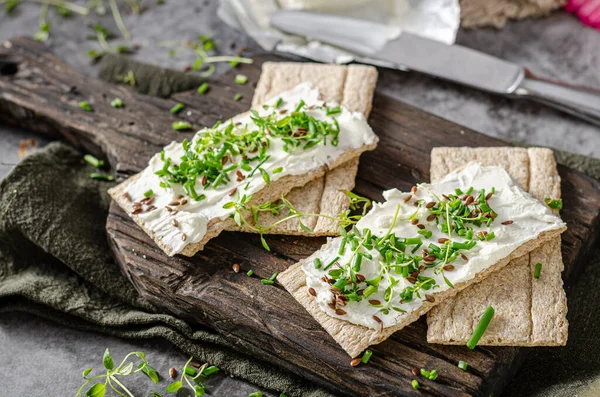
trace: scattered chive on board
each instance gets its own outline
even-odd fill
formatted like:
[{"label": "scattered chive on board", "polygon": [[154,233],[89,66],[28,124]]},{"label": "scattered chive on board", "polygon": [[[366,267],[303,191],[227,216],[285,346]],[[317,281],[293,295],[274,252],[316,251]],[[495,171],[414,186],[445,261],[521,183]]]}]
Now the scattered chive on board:
[{"label": "scattered chive on board", "polygon": [[491,320],[495,313],[495,312],[492,306],[488,306],[485,311],[471,337],[467,343],[467,347],[472,350],[477,346],[477,344],[485,332]]},{"label": "scattered chive on board", "polygon": [[197,90],[197,92],[201,94],[205,94],[208,91],[209,87],[208,83],[205,82],[201,84]]},{"label": "scattered chive on board", "polygon": [[92,112],[93,111],[93,107],[86,101],[81,101],[83,102],[79,102],[78,105],[80,108],[88,112]]},{"label": "scattered chive on board", "polygon": [[248,397],[263,397],[263,393],[261,392],[253,392],[248,395]]},{"label": "scattered chive on board", "polygon": [[550,207],[550,208],[559,210],[562,209],[563,205],[563,201],[560,199],[545,198],[544,202]]},{"label": "scattered chive on board", "polygon": [[185,105],[182,103],[178,103],[170,109],[170,111],[172,114],[176,114],[185,108]]},{"label": "scattered chive on board", "polygon": [[361,361],[363,364],[367,364],[370,359],[372,355],[373,354],[371,350],[366,350],[363,354]]},{"label": "scattered chive on board", "polygon": [[240,93],[236,93],[234,97],[232,98],[236,101],[238,101],[242,99],[242,95]]},{"label": "scattered chive on board", "polygon": [[98,159],[92,155],[90,154],[85,154],[83,158],[87,163],[97,168],[100,168],[104,166],[104,161]]},{"label": "scattered chive on board", "polygon": [[418,390],[420,387],[420,385],[418,381],[416,380],[412,380],[411,384],[413,388],[413,389]]},{"label": "scattered chive on board", "polygon": [[244,85],[246,84],[248,80],[247,76],[241,74],[237,74],[235,78],[235,83],[239,85]]},{"label": "scattered chive on board", "polygon": [[542,263],[537,263],[536,266],[534,274],[534,278],[539,279],[541,274],[542,268]]},{"label": "scattered chive on board", "polygon": [[89,173],[88,176],[89,178],[98,180],[113,181],[114,179],[115,178],[109,175],[98,173],[92,172],[94,173]]},{"label": "scattered chive on board", "polygon": [[191,127],[192,127],[190,123],[186,121],[176,121],[172,123],[172,128],[177,131],[182,131],[191,129]]},{"label": "scattered chive on board", "polygon": [[113,108],[120,108],[124,107],[124,105],[123,101],[119,98],[116,98],[112,100],[111,103],[110,103]]},{"label": "scattered chive on board", "polygon": [[254,271],[253,270],[250,270],[247,272],[247,276],[250,277],[254,274]]},{"label": "scattered chive on board", "polygon": [[458,366],[461,370],[466,371],[468,367],[468,363],[465,361],[459,361]]}]

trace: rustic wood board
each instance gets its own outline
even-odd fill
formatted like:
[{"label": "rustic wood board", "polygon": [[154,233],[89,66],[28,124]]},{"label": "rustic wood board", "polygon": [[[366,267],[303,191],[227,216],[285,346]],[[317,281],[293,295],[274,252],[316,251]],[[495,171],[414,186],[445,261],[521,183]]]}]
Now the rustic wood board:
[{"label": "rustic wood board", "polygon": [[[517,369],[527,349],[508,347],[479,347],[472,352],[462,346],[433,345],[426,342],[424,321],[418,321],[373,348],[374,354],[369,364],[351,368],[347,355],[302,307],[281,286],[264,286],[259,280],[286,268],[319,248],[325,239],[269,236],[272,253],[264,251],[256,234],[223,233],[192,258],[165,256],[127,215],[113,203],[107,223],[109,239],[117,261],[140,293],[151,302],[182,317],[214,329],[229,339],[238,349],[298,374],[308,380],[345,395],[421,395],[446,396],[498,395]],[[17,75],[0,76],[0,120],[47,134],[58,135],[84,150],[107,158],[121,180],[143,169],[152,155],[170,141],[190,138],[193,134],[172,132],[171,124],[176,118],[186,119],[198,128],[243,111],[249,107],[253,86],[236,86],[232,74],[215,79],[208,95],[199,95],[194,91],[177,94],[168,100],[134,94],[128,87],[111,85],[80,73],[48,53],[42,45],[25,38],[11,40],[11,48],[1,50],[20,63]],[[414,183],[428,180],[429,152],[434,146],[497,146],[505,143],[436,117],[385,96],[376,94],[370,123],[381,140],[377,150],[362,155],[356,191],[378,201],[383,190],[391,188],[409,189]],[[563,237],[564,277],[568,283],[585,262],[585,257],[597,237],[600,218],[600,182],[565,167],[560,167],[565,206],[561,214],[570,227]],[[437,368],[440,374],[436,383],[420,379],[423,387],[417,392],[410,387],[412,367]],[[257,82],[263,60],[282,60],[273,56],[262,56],[252,66],[244,66],[235,72],[247,74],[250,82]],[[177,118],[167,111],[178,101],[186,104],[186,110]],[[85,99],[94,106],[95,112],[83,112],[76,104]],[[124,109],[110,108],[110,100],[121,97],[126,105]],[[469,372],[464,372],[455,366],[459,360],[469,361]],[[244,271],[236,274],[231,269],[232,263],[239,263]],[[237,91],[245,97],[239,102],[232,100]],[[253,269],[257,276],[247,278],[245,271]]]}]

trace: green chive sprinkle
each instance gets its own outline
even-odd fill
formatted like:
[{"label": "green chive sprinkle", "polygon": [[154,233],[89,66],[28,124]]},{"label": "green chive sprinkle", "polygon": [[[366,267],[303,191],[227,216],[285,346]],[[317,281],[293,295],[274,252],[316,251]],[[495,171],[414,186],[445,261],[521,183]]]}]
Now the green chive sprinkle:
[{"label": "green chive sprinkle", "polygon": [[202,374],[205,376],[209,376],[217,372],[219,372],[220,369],[218,367],[214,366],[209,366],[202,371]]},{"label": "green chive sprinkle", "polygon": [[246,84],[248,80],[247,76],[241,74],[237,74],[235,78],[235,83],[241,85],[242,85]]},{"label": "green chive sprinkle", "polygon": [[124,107],[124,105],[123,101],[119,98],[115,98],[115,99],[110,102],[112,103],[110,103],[113,108],[120,108]]},{"label": "green chive sprinkle", "polygon": [[563,201],[559,199],[557,199],[545,198],[545,202],[550,208],[559,210],[562,209],[563,205]]},{"label": "green chive sprinkle", "polygon": [[261,283],[267,285],[273,285],[274,283],[274,281],[266,279],[261,279]]},{"label": "green chive sprinkle", "polygon": [[534,278],[539,279],[541,274],[542,268],[542,263],[537,263],[536,266],[534,276]]},{"label": "green chive sprinkle", "polygon": [[327,108],[326,113],[327,116],[341,113],[341,107],[339,106],[338,106],[331,108]]},{"label": "green chive sprinkle", "polygon": [[172,114],[176,114],[185,108],[185,105],[182,103],[178,103],[170,109],[170,111]]},{"label": "green chive sprinkle", "polygon": [[98,180],[113,181],[114,179],[114,177],[105,174],[97,173],[93,172],[95,173],[89,173],[88,176],[89,178]]},{"label": "green chive sprinkle", "polygon": [[297,106],[294,111],[295,112],[299,112],[305,104],[304,100],[300,100],[299,104]]},{"label": "green chive sprinkle", "polygon": [[149,190],[144,193],[144,195],[145,197],[149,197],[153,195],[154,193],[152,189]]},{"label": "green chive sprinkle", "polygon": [[321,262],[320,258],[315,258],[314,261],[314,265],[315,269],[320,269],[322,265],[321,266]]},{"label": "green chive sprinkle", "polygon": [[208,83],[205,82],[201,84],[197,90],[197,92],[201,94],[205,94],[208,91],[209,87]]},{"label": "green chive sprinkle", "polygon": [[283,393],[281,393],[279,397],[288,397],[287,394]]},{"label": "green chive sprinkle", "polygon": [[455,190],[455,194],[458,196],[463,195],[463,191],[460,188],[456,188]]},{"label": "green chive sprinkle", "polygon": [[253,270],[250,270],[247,272],[247,276],[250,277],[254,274],[254,271]]},{"label": "green chive sprinkle", "polygon": [[328,270],[333,264],[337,262],[340,258],[339,256],[336,256],[332,261],[325,266],[324,270]]},{"label": "green chive sprinkle", "polygon": [[278,99],[275,105],[275,108],[279,108],[282,104],[283,103],[283,99],[281,97],[279,98]]},{"label": "green chive sprinkle", "polygon": [[461,370],[466,371],[468,367],[468,363],[464,361],[459,361],[458,366]]},{"label": "green chive sprinkle", "polygon": [[432,232],[428,230],[424,229],[423,230],[419,230],[418,233],[419,234],[423,235],[427,239],[432,237]]},{"label": "green chive sprinkle", "polygon": [[367,364],[370,359],[372,355],[373,354],[371,350],[366,350],[363,354],[361,361],[363,364]]},{"label": "green chive sprinkle", "polygon": [[418,381],[416,380],[412,380],[411,384],[413,388],[413,389],[418,390],[420,387],[420,385]]},{"label": "green chive sprinkle", "polygon": [[486,240],[489,241],[493,239],[494,237],[495,239],[495,233],[493,232],[490,233],[486,235]]},{"label": "green chive sprinkle", "polygon": [[277,174],[283,171],[283,167],[277,167],[279,168],[275,168],[272,172],[272,174]]},{"label": "green chive sprinkle", "polygon": [[91,105],[86,101],[81,101],[83,102],[79,102],[78,105],[80,108],[88,112],[93,112],[93,109]]},{"label": "green chive sprinkle", "polygon": [[191,127],[192,127],[190,123],[186,121],[176,121],[172,123],[172,128],[177,131],[182,131],[191,129]]},{"label": "green chive sprinkle", "polygon": [[97,168],[100,168],[104,166],[104,161],[98,159],[90,154],[86,154],[83,158],[87,163]]},{"label": "green chive sprinkle", "polygon": [[276,277],[278,276],[278,272],[275,272],[269,279],[269,280],[274,281],[275,281]]},{"label": "green chive sprinkle", "polygon": [[238,101],[242,99],[242,95],[240,93],[236,93],[234,97],[232,98],[236,101]]},{"label": "green chive sprinkle", "polygon": [[485,332],[495,312],[492,306],[488,306],[485,311],[471,337],[467,343],[467,347],[472,350],[477,346],[477,344]]},{"label": "green chive sprinkle", "polygon": [[464,194],[469,195],[474,191],[472,190],[474,190],[472,186],[467,190],[468,191]]},{"label": "green chive sprinkle", "polygon": [[248,397],[263,397],[263,393],[261,392],[253,392],[248,395]]}]

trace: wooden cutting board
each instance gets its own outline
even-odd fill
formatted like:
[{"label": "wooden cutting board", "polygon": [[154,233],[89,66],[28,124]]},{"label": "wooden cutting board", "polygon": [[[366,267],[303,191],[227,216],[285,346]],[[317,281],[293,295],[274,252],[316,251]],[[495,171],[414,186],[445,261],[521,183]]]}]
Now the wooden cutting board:
[{"label": "wooden cutting board", "polygon": [[[426,327],[423,319],[398,332],[382,344],[373,347],[374,354],[368,365],[351,368],[349,357],[301,306],[280,286],[265,286],[259,281],[283,270],[319,248],[325,239],[268,236],[271,254],[263,249],[256,234],[223,233],[192,258],[165,256],[120,208],[113,203],[107,223],[108,236],[117,262],[139,292],[152,303],[179,316],[214,329],[232,342],[236,348],[294,373],[343,395],[416,395],[447,396],[498,395],[516,371],[527,349],[508,347],[479,347],[470,352],[466,347],[427,344],[425,335]],[[3,51],[19,62],[19,71],[14,75],[0,76],[0,120],[42,133],[60,136],[85,151],[107,158],[121,180],[143,169],[151,156],[171,141],[191,137],[193,133],[177,133],[170,128],[175,119],[186,119],[198,128],[247,110],[263,60],[282,60],[273,56],[261,57],[234,72],[248,75],[250,83],[245,86],[234,85],[232,73],[212,80],[209,94],[201,95],[193,91],[176,94],[170,100],[134,94],[128,87],[111,85],[85,75],[58,60],[40,44],[25,38],[16,38]],[[379,148],[362,156],[355,191],[378,201],[383,190],[395,187],[406,191],[417,182],[428,181],[429,153],[434,146],[498,146],[506,143],[441,119],[386,96],[376,94],[369,122],[380,138]],[[597,236],[600,211],[600,183],[566,167],[559,167],[565,206],[561,213],[570,228],[563,235],[564,276],[568,285],[582,265]],[[417,392],[410,385],[412,367],[437,368],[440,375],[435,383],[421,379],[422,388]],[[186,110],[176,117],[168,112],[178,102],[186,103]],[[76,105],[84,99],[93,105],[95,112],[85,112]],[[110,101],[118,96],[126,103],[123,109],[112,109]],[[456,368],[459,359],[469,362],[469,372]],[[243,271],[237,274],[232,271],[233,263],[239,263]],[[237,91],[244,95],[238,103],[232,99]],[[250,268],[255,271],[255,277],[245,275]]]}]

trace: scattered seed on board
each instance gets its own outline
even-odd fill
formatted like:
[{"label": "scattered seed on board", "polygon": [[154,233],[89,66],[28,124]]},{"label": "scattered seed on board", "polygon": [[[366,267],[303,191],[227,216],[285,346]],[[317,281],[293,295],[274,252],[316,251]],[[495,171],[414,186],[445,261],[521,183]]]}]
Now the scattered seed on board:
[{"label": "scattered seed on board", "polygon": [[418,368],[413,368],[412,371],[411,371],[414,376],[419,376],[420,372]]},{"label": "scattered seed on board", "polygon": [[358,366],[361,362],[361,358],[356,358],[352,360],[350,364],[351,364],[352,367]]},{"label": "scattered seed on board", "polygon": [[174,368],[170,368],[169,373],[169,375],[171,379],[175,379],[176,375],[176,369]]},{"label": "scattered seed on board", "polygon": [[232,265],[232,268],[235,273],[239,273],[240,269],[240,265],[236,263]]}]

